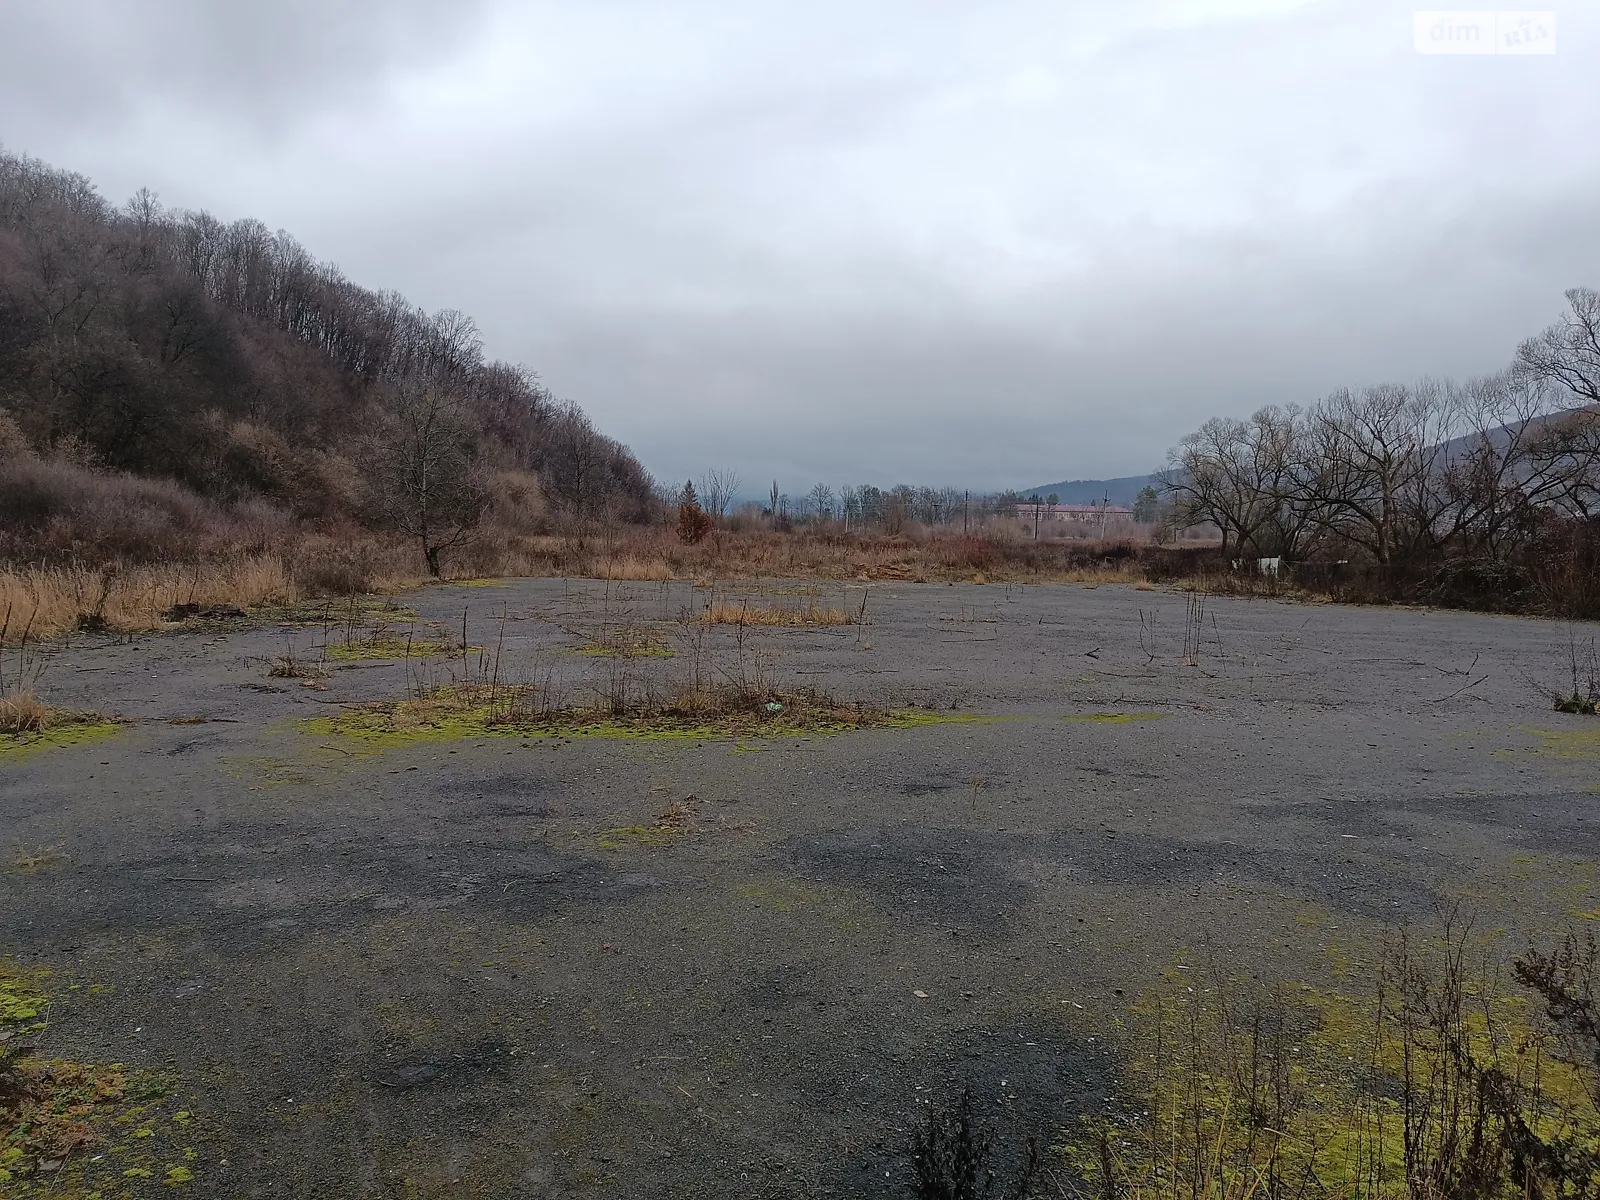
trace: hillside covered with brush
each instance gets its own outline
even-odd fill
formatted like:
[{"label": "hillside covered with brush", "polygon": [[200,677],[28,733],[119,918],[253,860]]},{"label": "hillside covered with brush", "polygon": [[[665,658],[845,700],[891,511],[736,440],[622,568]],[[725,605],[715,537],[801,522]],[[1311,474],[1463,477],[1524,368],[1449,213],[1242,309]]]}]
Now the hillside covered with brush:
[{"label": "hillside covered with brush", "polygon": [[292,237],[248,218],[225,223],[208,213],[164,208],[146,191],[120,207],[104,199],[86,177],[0,152],[0,559],[37,565],[174,560],[316,534],[338,541],[371,534],[396,541],[461,543],[458,526],[486,523],[534,534],[562,521],[627,520],[644,514],[651,480],[627,448],[599,433],[577,406],[559,402],[523,367],[487,360],[471,318],[453,310],[427,313],[394,292],[368,290],[312,256]]}]

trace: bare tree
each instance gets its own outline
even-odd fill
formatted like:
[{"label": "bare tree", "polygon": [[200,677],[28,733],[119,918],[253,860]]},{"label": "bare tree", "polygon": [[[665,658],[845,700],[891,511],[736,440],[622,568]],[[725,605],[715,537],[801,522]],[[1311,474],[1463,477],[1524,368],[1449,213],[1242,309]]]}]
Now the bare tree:
[{"label": "bare tree", "polygon": [[1222,531],[1224,552],[1231,541],[1235,547],[1261,555],[1293,554],[1307,522],[1298,504],[1298,474],[1302,451],[1302,415],[1298,409],[1266,407],[1245,421],[1217,417],[1207,422],[1169,454],[1169,467],[1162,477],[1164,489],[1185,525],[1210,521]]},{"label": "bare tree", "polygon": [[1539,337],[1524,341],[1518,351],[1518,362],[1541,378],[1559,383],[1584,403],[1600,405],[1600,292],[1587,288],[1574,288],[1565,293],[1570,309],[1569,315],[1547,328]]},{"label": "bare tree", "polygon": [[699,496],[701,508],[715,518],[724,518],[743,481],[740,473],[730,468],[712,468],[702,476]]},{"label": "bare tree", "polygon": [[862,502],[860,489],[851,485],[844,485],[839,491],[839,506],[840,516],[844,523],[847,530],[861,521]]},{"label": "bare tree", "polygon": [[1412,556],[1436,547],[1440,536],[1439,521],[1451,505],[1439,484],[1447,444],[1455,426],[1455,410],[1443,388],[1429,380],[1416,386],[1384,385],[1364,389],[1359,394],[1341,390],[1317,405],[1310,417],[1305,472],[1301,482],[1301,500],[1319,526],[1366,550],[1386,574],[1392,574],[1398,558]]},{"label": "bare tree", "polygon": [[475,458],[476,431],[459,400],[438,383],[411,384],[401,388],[371,441],[372,462],[371,479],[377,503],[387,524],[419,541],[431,576],[441,577],[440,552],[467,539],[484,511],[489,497],[477,473]]},{"label": "bare tree", "polygon": [[826,520],[834,516],[835,500],[833,490],[828,485],[818,482],[811,490],[807,498],[810,510],[817,520]]},{"label": "bare tree", "polygon": [[1530,534],[1540,508],[1566,493],[1576,461],[1571,453],[1548,453],[1554,448],[1546,420],[1555,406],[1556,389],[1534,372],[1521,366],[1451,389],[1451,398],[1466,432],[1448,443],[1440,477],[1434,483],[1449,502],[1449,519],[1441,522],[1440,541],[1458,541],[1468,553],[1502,557]]}]

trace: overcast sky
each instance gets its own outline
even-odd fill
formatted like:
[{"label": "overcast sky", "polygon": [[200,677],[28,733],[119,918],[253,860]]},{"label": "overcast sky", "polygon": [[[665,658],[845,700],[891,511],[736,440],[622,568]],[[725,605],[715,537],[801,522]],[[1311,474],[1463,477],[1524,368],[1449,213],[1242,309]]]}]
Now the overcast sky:
[{"label": "overcast sky", "polygon": [[1205,417],[1316,397],[1336,386],[1492,370],[1562,309],[1564,288],[1600,283],[1600,3],[1560,10],[1555,56],[1426,56],[1414,52],[1412,8],[1379,0],[1062,0],[983,4],[952,0],[560,0],[6,0],[0,7],[0,144],[88,174],[115,201],[149,185],[168,204],[281,226],[359,282],[474,315],[492,355],[525,363],[667,478],[733,465],[754,485],[901,481],[997,487],[1143,472]]}]

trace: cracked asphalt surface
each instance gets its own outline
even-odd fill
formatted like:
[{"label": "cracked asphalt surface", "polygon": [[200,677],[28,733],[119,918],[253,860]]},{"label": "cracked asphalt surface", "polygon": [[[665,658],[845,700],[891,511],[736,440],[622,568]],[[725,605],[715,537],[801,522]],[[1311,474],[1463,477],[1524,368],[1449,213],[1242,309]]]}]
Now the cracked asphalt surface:
[{"label": "cracked asphalt surface", "polygon": [[[1521,618],[1210,597],[1194,624],[1186,595],[1127,587],[879,585],[725,585],[717,598],[867,609],[862,627],[710,631],[698,652],[708,670],[745,670],[881,703],[929,705],[961,719],[919,727],[737,742],[488,738],[423,742],[366,755],[295,722],[460,672],[458,660],[333,662],[323,691],[267,675],[275,654],[316,661],[344,630],[243,624],[123,638],[78,636],[56,654],[39,690],[50,702],[117,714],[128,722],[114,739],[0,760],[0,952],[52,970],[59,988],[46,1049],[54,1055],[172,1070],[197,1121],[194,1194],[233,1197],[869,1197],[903,1194],[903,1140],[921,1105],[967,1083],[1004,1133],[1050,1137],[1074,1111],[1101,1105],[1116,1084],[1108,1026],[1167,966],[1203,953],[1250,974],[1313,978],[1336,949],[1371,945],[1384,929],[1459,899],[1516,939],[1547,935],[1600,906],[1593,866],[1600,771],[1600,721],[1554,713],[1538,688],[1564,683],[1570,642],[1593,631]],[[492,587],[440,586],[399,598],[390,629],[462,628],[508,678],[550,682],[574,700],[628,672],[667,688],[696,657],[681,611],[708,598],[688,585],[529,580]],[[620,661],[573,652],[621,623],[651,628],[677,655]],[[678,802],[688,827],[670,839],[629,838]]]}]

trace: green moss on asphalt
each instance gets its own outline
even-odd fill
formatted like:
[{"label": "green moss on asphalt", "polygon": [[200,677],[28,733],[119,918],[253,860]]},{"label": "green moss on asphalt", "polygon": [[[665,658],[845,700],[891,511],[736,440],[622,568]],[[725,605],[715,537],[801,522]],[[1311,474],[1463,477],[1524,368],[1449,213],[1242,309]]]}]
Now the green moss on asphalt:
[{"label": "green moss on asphalt", "polygon": [[923,710],[885,710],[818,704],[788,704],[777,714],[742,712],[713,716],[671,714],[609,716],[572,711],[541,717],[510,714],[504,703],[457,690],[444,689],[429,698],[348,707],[336,714],[298,721],[297,729],[311,736],[340,739],[372,752],[430,743],[451,742],[488,737],[573,740],[592,739],[655,742],[694,742],[831,735],[866,729],[906,729],[953,723],[985,723],[998,718]]},{"label": "green moss on asphalt", "polygon": [[121,723],[111,719],[97,716],[86,716],[66,720],[41,732],[14,734],[0,734],[0,765],[21,761],[41,751],[99,742],[116,735],[121,730]]}]

